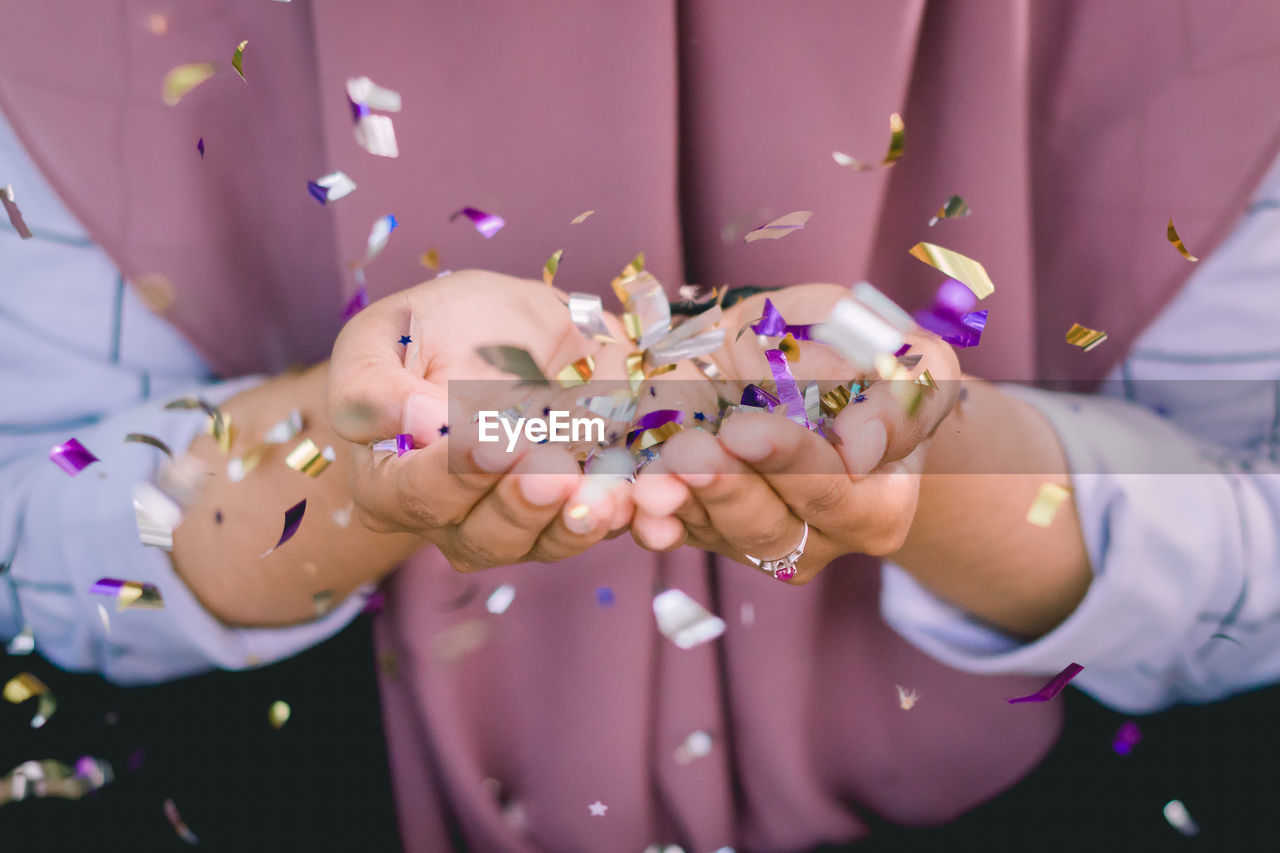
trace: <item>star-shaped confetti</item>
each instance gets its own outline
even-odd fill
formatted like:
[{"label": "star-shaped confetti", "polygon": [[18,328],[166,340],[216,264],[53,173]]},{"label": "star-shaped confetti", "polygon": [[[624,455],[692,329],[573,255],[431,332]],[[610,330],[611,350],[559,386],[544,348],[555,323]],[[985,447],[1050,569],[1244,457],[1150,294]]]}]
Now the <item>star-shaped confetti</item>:
[{"label": "star-shaped confetti", "polygon": [[706,415],[702,412],[694,412],[693,416],[696,421],[701,422],[706,421]]},{"label": "star-shaped confetti", "polygon": [[407,335],[402,335],[399,339],[399,343],[406,346],[412,342],[411,337]]},{"label": "star-shaped confetti", "polygon": [[608,806],[597,800],[596,802],[588,805],[591,816],[605,816]]},{"label": "star-shaped confetti", "polygon": [[447,425],[443,425],[438,428],[439,435],[443,436],[447,436],[449,433],[449,428]]}]

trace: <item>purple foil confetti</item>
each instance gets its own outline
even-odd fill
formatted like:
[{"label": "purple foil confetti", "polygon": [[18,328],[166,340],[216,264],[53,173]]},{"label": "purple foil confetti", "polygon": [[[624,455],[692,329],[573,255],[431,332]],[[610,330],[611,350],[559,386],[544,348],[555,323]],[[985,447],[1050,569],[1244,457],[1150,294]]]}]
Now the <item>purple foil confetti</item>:
[{"label": "purple foil confetti", "polygon": [[1032,694],[1007,700],[1011,704],[1033,702],[1046,702],[1057,696],[1065,687],[1085,667],[1073,662],[1068,665],[1063,671],[1056,675],[1039,690]]},{"label": "purple foil confetti", "polygon": [[291,539],[296,533],[299,528],[305,512],[307,501],[304,499],[285,511],[284,525],[282,533],[277,543],[269,550],[260,556],[264,557],[268,555]]},{"label": "purple foil confetti", "polygon": [[1118,755],[1128,756],[1142,739],[1142,734],[1137,724],[1131,720],[1127,720],[1119,728],[1113,738],[1112,748]]},{"label": "purple foil confetti", "polygon": [[416,449],[413,434],[398,434],[395,436],[396,446],[396,451],[398,458],[413,450]]},{"label": "purple foil confetti", "polygon": [[763,408],[771,412],[780,404],[779,398],[762,388],[754,384],[748,384],[743,390],[739,405]]},{"label": "purple foil confetti", "polygon": [[91,464],[100,460],[83,446],[77,439],[72,438],[63,443],[55,446],[50,450],[50,459],[60,468],[73,477]]},{"label": "purple foil confetti", "polygon": [[684,414],[681,410],[663,409],[649,412],[638,419],[634,424],[632,429],[628,434],[626,443],[629,448],[646,430],[659,428],[669,423],[683,424]]},{"label": "purple foil confetti", "polygon": [[356,314],[368,306],[370,301],[367,289],[364,285],[359,286],[345,306],[342,313],[342,319],[344,323],[348,321]]},{"label": "purple foil confetti", "polygon": [[386,600],[384,593],[380,590],[376,590],[367,596],[361,611],[362,613],[375,614],[380,613],[385,607]]},{"label": "purple foil confetti", "polygon": [[803,396],[786,360],[784,353],[780,349],[767,350],[765,356],[769,363],[778,393],[779,404],[786,405],[786,417],[807,428],[811,427],[807,416]]},{"label": "purple foil confetti", "polygon": [[199,153],[202,159],[204,158],[205,148],[203,137],[200,137],[196,146]]},{"label": "purple foil confetti", "polygon": [[454,213],[450,218],[450,223],[460,216],[465,216],[470,220],[478,232],[487,239],[492,237],[505,226],[505,220],[498,216],[470,207],[466,207]]},{"label": "purple foil confetti", "polygon": [[772,337],[783,337],[789,333],[798,341],[804,341],[811,340],[811,330],[815,324],[794,325],[788,324],[771,300],[766,298],[762,316],[759,321],[750,327],[754,334]]},{"label": "purple foil confetti", "polygon": [[978,298],[965,284],[949,278],[938,288],[933,306],[929,310],[916,312],[913,317],[920,326],[932,332],[954,346],[961,348],[976,346],[985,327],[988,314],[987,310],[973,311]]},{"label": "purple foil confetti", "polygon": [[312,197],[322,204],[327,204],[328,198],[328,189],[313,181],[308,181],[307,184],[308,191]]}]

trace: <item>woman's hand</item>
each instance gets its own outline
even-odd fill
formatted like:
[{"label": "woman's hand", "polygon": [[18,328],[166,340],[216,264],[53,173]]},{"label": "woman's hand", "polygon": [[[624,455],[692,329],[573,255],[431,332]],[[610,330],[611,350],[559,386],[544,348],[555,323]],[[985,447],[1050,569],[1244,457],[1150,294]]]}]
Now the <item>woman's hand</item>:
[{"label": "woman's hand", "polygon": [[[481,382],[506,376],[475,354],[477,345],[506,345],[526,349],[546,375],[591,354],[601,375],[625,376],[625,351],[588,340],[577,331],[556,292],[544,284],[483,271],[461,271],[381,299],[352,318],[335,342],[328,391],[328,414],[336,432],[349,443],[351,493],[365,525],[375,530],[413,532],[437,545],[455,568],[464,571],[532,560],[555,561],[577,554],[630,521],[631,507],[627,488],[610,488],[582,474],[577,461],[562,444],[532,445],[522,438],[509,452],[506,439],[483,444],[471,415],[480,408],[504,409],[510,402],[510,382]],[[399,433],[412,433],[419,448],[403,456],[374,452],[371,444]]]}]

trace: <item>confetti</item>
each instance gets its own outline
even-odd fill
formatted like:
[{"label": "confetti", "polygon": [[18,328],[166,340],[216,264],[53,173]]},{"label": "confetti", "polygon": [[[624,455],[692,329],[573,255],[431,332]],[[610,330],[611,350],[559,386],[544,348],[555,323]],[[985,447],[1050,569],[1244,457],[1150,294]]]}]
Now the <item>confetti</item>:
[{"label": "confetti", "polygon": [[815,324],[799,325],[787,323],[770,298],[766,298],[761,318],[747,326],[757,335],[768,337],[783,337],[790,334],[795,340],[811,340],[812,330]]},{"label": "confetti", "polygon": [[111,630],[110,619],[107,610],[98,602],[95,607],[105,632],[109,637],[111,634]]},{"label": "confetti", "polygon": [[[899,113],[892,113],[889,119],[891,137],[887,152],[879,165],[885,167],[893,165],[903,154],[905,150],[905,126]],[[858,171],[865,171],[876,168],[842,152],[832,152],[832,158],[837,164]]]},{"label": "confetti", "polygon": [[1139,727],[1133,720],[1127,720],[1120,727],[1115,734],[1111,743],[1113,751],[1122,756],[1128,756],[1142,739],[1142,735]]},{"label": "confetti", "polygon": [[242,40],[235,49],[231,62],[232,67],[240,78],[247,83],[243,71],[243,56],[244,50],[247,45],[247,40]]},{"label": "confetti", "polygon": [[782,351],[775,349],[766,351],[765,355],[772,373],[780,404],[786,407],[786,417],[796,423],[807,428],[812,427],[806,415],[806,409],[803,397]]},{"label": "confetti", "polygon": [[689,734],[681,744],[677,746],[674,756],[676,763],[683,765],[710,754],[714,745],[713,737],[707,732],[702,730],[695,730]]},{"label": "confetti", "polygon": [[[327,614],[332,609],[334,601],[335,595],[332,590],[322,590],[311,595],[314,612],[317,617],[321,617]],[[313,564],[308,564],[308,566],[313,568]]]},{"label": "confetti", "polygon": [[595,210],[587,210],[572,219],[570,224],[580,224],[595,213]]},{"label": "confetti", "polygon": [[970,215],[971,211],[964,199],[957,195],[953,195],[942,205],[930,220],[928,224],[931,228],[940,220],[962,218]]},{"label": "confetti", "polygon": [[1191,837],[1199,834],[1199,826],[1191,817],[1185,805],[1179,799],[1174,799],[1165,804],[1163,808],[1163,813],[1166,820],[1175,830],[1185,836]]},{"label": "confetti", "polygon": [[398,227],[398,223],[394,215],[388,214],[377,219],[372,226],[367,242],[366,254],[363,260],[356,265],[361,268],[369,263],[383,251],[393,231]]},{"label": "confetti", "polygon": [[187,410],[202,409],[210,419],[209,431],[218,443],[223,453],[229,452],[232,436],[230,418],[223,413],[216,407],[197,397],[190,396],[171,401],[163,407],[167,410]]},{"label": "confetti", "polygon": [[108,596],[116,599],[116,611],[121,612],[129,608],[163,610],[164,606],[160,591],[153,584],[104,577],[95,582],[89,590],[91,594]]},{"label": "confetti", "polygon": [[989,313],[985,310],[972,311],[978,299],[968,286],[954,279],[946,279],[936,293],[933,306],[929,310],[916,312],[913,317],[921,327],[937,335],[947,342],[960,349],[978,345]]},{"label": "confetti", "polygon": [[175,67],[166,74],[162,86],[162,97],[165,104],[172,107],[177,105],[185,95],[214,75],[218,67],[213,63],[201,62],[184,64]]},{"label": "confetti", "polygon": [[1167,227],[1167,239],[1182,256],[1187,260],[1194,263],[1198,261],[1198,258],[1190,254],[1179,236],[1171,217]]},{"label": "confetti", "polygon": [[561,369],[555,377],[562,388],[569,388],[586,384],[594,374],[595,364],[593,356],[586,356]]},{"label": "confetti", "polygon": [[395,451],[398,457],[402,456],[415,449],[415,444],[413,434],[397,434],[395,437]]},{"label": "confetti", "polygon": [[1028,522],[1039,527],[1047,528],[1051,525],[1064,501],[1071,495],[1071,489],[1054,483],[1042,483],[1039,488],[1026,516]]},{"label": "confetti", "polygon": [[595,594],[595,598],[598,605],[602,607],[613,607],[616,603],[616,597],[614,592],[609,586],[596,587]]},{"label": "confetti", "polygon": [[307,183],[308,191],[321,205],[346,197],[358,187],[353,180],[342,171],[335,171]]},{"label": "confetti", "polygon": [[712,354],[723,347],[725,339],[725,330],[719,327],[724,312],[718,305],[692,318],[686,319],[648,347],[644,361],[651,369],[668,365],[673,366],[678,362]]},{"label": "confetti", "polygon": [[431,248],[422,254],[419,259],[420,265],[432,270],[438,270],[440,267],[440,261],[439,250],[436,248]]},{"label": "confetti", "polygon": [[483,646],[492,634],[493,628],[487,621],[480,619],[471,619],[452,625],[433,636],[429,643],[430,651],[433,657],[443,663],[453,663]]},{"label": "confetti", "polygon": [[21,672],[8,680],[3,689],[2,694],[5,700],[16,705],[21,704],[32,698],[39,697],[37,709],[30,722],[31,728],[41,728],[57,710],[56,698],[45,683],[30,672]]},{"label": "confetti", "polygon": [[568,308],[573,325],[585,338],[602,342],[615,342],[605,322],[603,305],[600,297],[592,294],[576,292],[568,294]]},{"label": "confetti", "polygon": [[305,498],[285,511],[283,530],[278,542],[270,549],[259,556],[265,557],[283,545],[295,535],[301,523],[305,512],[307,502]]},{"label": "confetti", "polygon": [[199,839],[185,822],[181,816],[172,798],[166,798],[163,803],[163,812],[179,837],[185,842],[191,845],[199,844]]},{"label": "confetti", "polygon": [[850,387],[844,385],[840,385],[820,396],[820,409],[822,414],[830,418],[836,418],[850,402],[853,396]]},{"label": "confetti", "polygon": [[346,83],[347,94],[355,123],[354,134],[357,144],[373,155],[393,158],[398,157],[398,147],[396,141],[393,122],[388,116],[375,115],[370,111],[397,112],[401,109],[401,99],[399,93],[376,85],[367,77],[349,78]]},{"label": "confetti", "polygon": [[296,437],[302,430],[304,426],[303,416],[300,410],[294,408],[286,417],[269,428],[261,439],[264,444],[284,444]]},{"label": "confetti", "polygon": [[1066,333],[1066,343],[1079,347],[1084,352],[1088,352],[1107,340],[1106,332],[1091,329],[1074,322]]},{"label": "confetti", "polygon": [[548,381],[527,350],[517,347],[502,345],[476,347],[476,354],[489,364],[501,371],[517,377],[519,385],[549,385]]},{"label": "confetti", "polygon": [[563,255],[563,249],[559,249],[552,253],[544,264],[542,276],[545,284],[552,287],[554,278],[557,272],[560,261]]},{"label": "confetti", "polygon": [[889,356],[905,343],[905,339],[897,327],[861,303],[852,299],[844,299],[836,304],[827,320],[815,326],[812,339],[834,346],[855,368],[865,371],[874,368],[878,358]]},{"label": "confetti", "polygon": [[124,443],[139,443],[149,445],[159,450],[171,458],[173,457],[172,451],[165,442],[158,438],[147,434],[139,433],[128,433],[124,439]]},{"label": "confetti", "polygon": [[505,220],[494,214],[490,214],[472,207],[465,207],[451,215],[449,222],[453,222],[460,217],[465,217],[470,220],[478,232],[487,239],[492,237],[505,226]]},{"label": "confetti", "polygon": [[592,816],[605,816],[608,806],[597,800],[597,801],[587,806]]},{"label": "confetti", "polygon": [[912,256],[942,272],[949,277],[963,283],[981,300],[994,292],[994,286],[982,264],[960,253],[926,242],[919,242],[908,251]]},{"label": "confetti", "polygon": [[269,706],[268,713],[268,719],[271,725],[274,729],[279,730],[287,723],[291,715],[291,709],[288,703],[281,700],[276,700]]},{"label": "confetti", "polygon": [[173,546],[173,531],[181,523],[182,515],[179,505],[168,496],[149,483],[135,484],[133,491],[133,503],[140,540],[143,545],[171,551]]},{"label": "confetti", "polygon": [[911,710],[919,699],[919,693],[914,689],[909,690],[899,685],[895,685],[897,692],[898,700],[900,708],[905,711]]},{"label": "confetti", "polygon": [[200,137],[196,146],[199,154],[203,160],[205,151],[205,146],[204,142],[203,137]]},{"label": "confetti", "polygon": [[638,444],[637,449],[644,450],[661,443],[682,430],[684,414],[681,410],[663,409],[649,412],[642,416],[635,422],[634,427],[627,435],[626,444],[628,448]]},{"label": "confetti", "polygon": [[1056,697],[1075,676],[1084,669],[1082,665],[1072,662],[1064,670],[1056,675],[1039,690],[1031,694],[1006,700],[1011,704],[1035,702],[1046,702]]},{"label": "confetti", "polygon": [[680,589],[667,589],[653,598],[653,607],[658,629],[663,635],[681,649],[689,649],[719,637],[724,632],[725,624],[720,618],[712,614]]},{"label": "confetti", "polygon": [[327,446],[322,450],[309,438],[303,441],[286,456],[285,463],[288,467],[314,478],[318,477],[337,457],[332,447]]},{"label": "confetti", "polygon": [[32,239],[33,235],[29,228],[26,224],[21,212],[16,203],[14,190],[10,184],[0,188],[0,202],[4,207],[11,225],[19,235],[20,239]]},{"label": "confetti", "polygon": [[509,584],[503,584],[498,587],[491,593],[486,601],[486,608],[488,612],[497,615],[504,613],[509,608],[515,597],[515,588]]},{"label": "confetti", "polygon": [[794,211],[756,228],[744,235],[744,242],[750,243],[762,239],[780,239],[797,230],[801,230],[814,213],[811,211]]},{"label": "confetti", "polygon": [[12,656],[21,656],[30,654],[35,650],[34,632],[30,625],[24,625],[23,630],[12,639],[6,647],[6,652]]},{"label": "confetti", "polygon": [[51,448],[49,457],[54,464],[73,477],[90,465],[100,460],[83,446],[77,439],[73,438]]}]

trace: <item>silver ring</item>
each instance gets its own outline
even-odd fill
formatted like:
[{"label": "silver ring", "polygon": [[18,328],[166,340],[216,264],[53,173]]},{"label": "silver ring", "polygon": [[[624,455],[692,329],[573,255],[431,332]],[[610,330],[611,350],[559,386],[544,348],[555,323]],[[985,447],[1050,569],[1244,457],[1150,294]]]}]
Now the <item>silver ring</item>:
[{"label": "silver ring", "polygon": [[775,579],[786,582],[796,575],[796,565],[804,553],[809,533],[809,525],[804,521],[804,528],[799,544],[789,553],[782,557],[774,559],[766,560],[748,555],[744,555],[751,563],[765,572],[771,574]]}]

